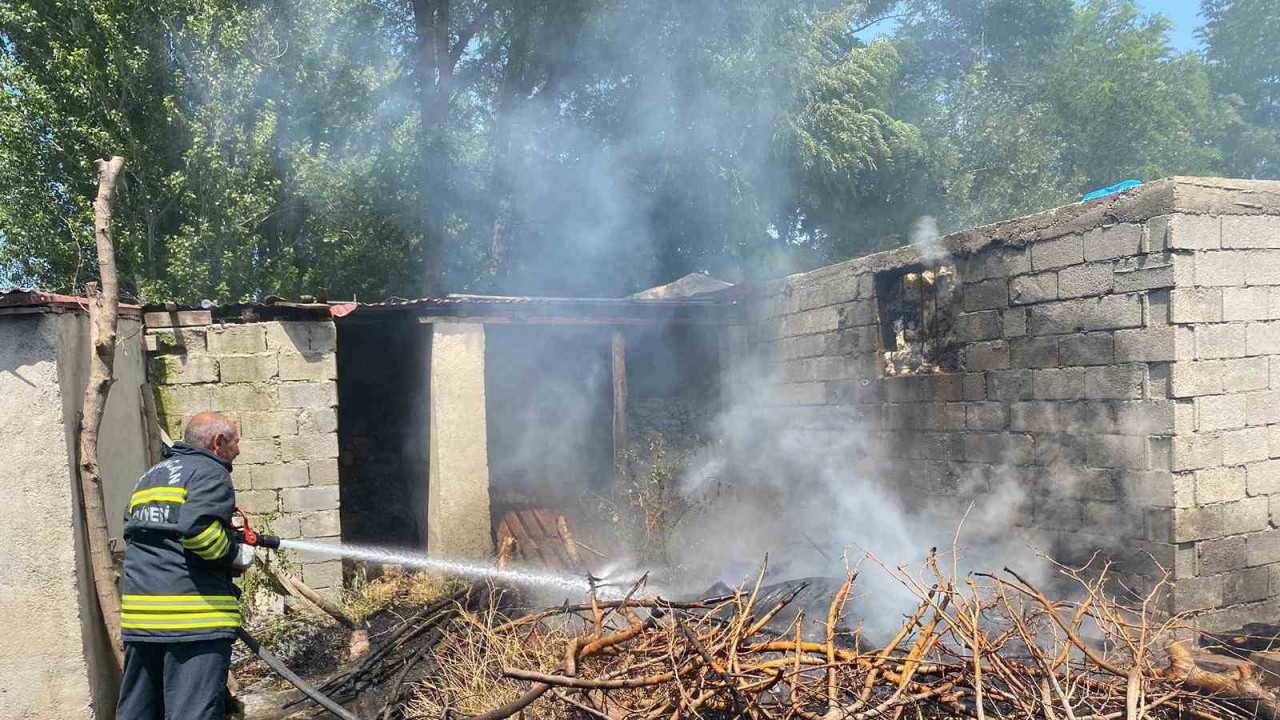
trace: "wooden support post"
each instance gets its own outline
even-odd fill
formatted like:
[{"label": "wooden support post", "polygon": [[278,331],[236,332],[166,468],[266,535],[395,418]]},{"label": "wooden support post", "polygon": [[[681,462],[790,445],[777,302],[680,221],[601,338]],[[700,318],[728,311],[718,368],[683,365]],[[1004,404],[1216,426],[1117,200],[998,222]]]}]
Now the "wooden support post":
[{"label": "wooden support post", "polygon": [[614,465],[614,476],[615,484],[625,480],[627,465],[627,395],[626,348],[623,330],[618,329],[613,332],[612,343],[613,415]]}]

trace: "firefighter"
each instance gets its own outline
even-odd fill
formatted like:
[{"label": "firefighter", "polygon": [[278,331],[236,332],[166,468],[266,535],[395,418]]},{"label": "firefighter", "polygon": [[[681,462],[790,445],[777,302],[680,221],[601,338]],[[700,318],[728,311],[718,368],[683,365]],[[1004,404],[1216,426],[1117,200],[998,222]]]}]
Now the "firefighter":
[{"label": "firefighter", "polygon": [[232,647],[240,621],[234,576],[252,566],[255,548],[236,540],[230,523],[236,500],[230,472],[240,449],[237,425],[218,413],[200,413],[186,425],[183,441],[174,445],[167,459],[149,470],[136,484],[126,510],[124,537],[126,541],[121,622],[125,653],[125,665],[116,720],[224,720],[224,696]]}]

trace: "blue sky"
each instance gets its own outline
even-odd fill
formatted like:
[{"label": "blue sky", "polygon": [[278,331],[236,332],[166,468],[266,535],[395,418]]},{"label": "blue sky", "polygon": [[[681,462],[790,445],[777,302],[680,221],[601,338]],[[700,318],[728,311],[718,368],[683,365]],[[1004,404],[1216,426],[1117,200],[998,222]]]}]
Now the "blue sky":
[{"label": "blue sky", "polygon": [[1199,49],[1199,42],[1194,33],[1201,21],[1198,15],[1200,0],[1139,0],[1139,4],[1143,11],[1149,14],[1160,13],[1167,15],[1173,23],[1171,34],[1172,44],[1179,50],[1190,51]]}]

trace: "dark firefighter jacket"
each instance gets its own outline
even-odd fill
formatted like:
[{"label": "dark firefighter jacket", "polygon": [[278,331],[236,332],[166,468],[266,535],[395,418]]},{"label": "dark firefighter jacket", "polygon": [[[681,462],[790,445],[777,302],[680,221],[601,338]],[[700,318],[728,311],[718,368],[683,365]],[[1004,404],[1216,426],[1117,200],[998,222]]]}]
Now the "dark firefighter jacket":
[{"label": "dark firefighter jacket", "polygon": [[233,638],[241,620],[230,562],[238,547],[231,533],[231,518],[235,503],[230,464],[205,450],[177,442],[169,458],[152,468],[135,484],[125,516],[126,547],[121,622],[123,640],[135,642],[181,642]]}]

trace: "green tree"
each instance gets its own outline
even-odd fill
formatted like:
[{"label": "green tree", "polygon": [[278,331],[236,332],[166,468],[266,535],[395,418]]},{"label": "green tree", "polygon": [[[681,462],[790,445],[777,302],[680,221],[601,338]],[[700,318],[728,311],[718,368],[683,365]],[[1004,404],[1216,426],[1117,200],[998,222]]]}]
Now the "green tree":
[{"label": "green tree", "polygon": [[1200,33],[1206,45],[1206,55],[1214,88],[1235,111],[1236,116],[1227,128],[1222,144],[1227,171],[1235,175],[1254,178],[1280,179],[1280,55],[1276,50],[1280,45],[1280,4],[1266,0],[1202,0],[1202,14],[1206,22]]}]

